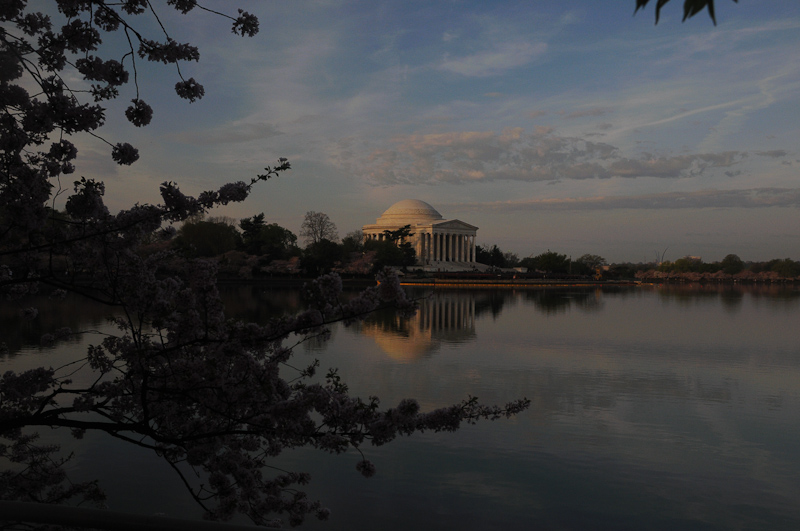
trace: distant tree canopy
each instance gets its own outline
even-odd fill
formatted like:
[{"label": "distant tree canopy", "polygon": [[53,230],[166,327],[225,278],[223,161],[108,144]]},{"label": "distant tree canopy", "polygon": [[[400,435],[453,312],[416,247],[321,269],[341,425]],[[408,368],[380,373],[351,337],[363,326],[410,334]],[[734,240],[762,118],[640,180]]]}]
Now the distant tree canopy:
[{"label": "distant tree canopy", "polygon": [[241,237],[235,227],[226,222],[211,220],[187,221],[178,232],[178,236],[174,241],[174,246],[187,256],[194,257],[208,257],[217,256],[237,248],[240,244]]},{"label": "distant tree canopy", "polygon": [[735,275],[747,270],[755,274],[765,272],[775,272],[779,277],[788,278],[800,277],[800,263],[789,258],[783,259],[775,259],[765,262],[753,262],[745,263],[737,254],[727,254],[722,261],[707,263],[696,257],[685,257],[672,261],[665,261],[658,265],[657,270],[663,273],[711,273],[722,272],[729,275]]},{"label": "distant tree canopy", "polygon": [[336,225],[332,222],[327,214],[320,212],[310,211],[305,214],[300,233],[307,245],[320,242],[325,239],[335,243],[339,239]]},{"label": "distant tree canopy", "polygon": [[572,263],[572,273],[583,275],[594,275],[598,268],[607,265],[607,261],[602,256],[591,254],[584,254]]},{"label": "distant tree canopy", "polygon": [[742,261],[740,257],[734,254],[729,254],[720,262],[721,270],[725,273],[730,275],[734,275],[744,270],[745,266],[744,262]]},{"label": "distant tree canopy", "polygon": [[[684,0],[683,8],[684,12],[682,21],[686,21],[705,9],[706,9],[715,26],[716,22],[714,4],[714,0]],[[658,0],[656,4],[655,19],[657,25],[660,17],[661,8],[667,4],[670,0]],[[650,0],[636,0],[636,6],[634,14],[642,8],[646,7]],[[733,0],[735,3],[739,0]]]},{"label": "distant tree canopy", "polygon": [[475,252],[475,258],[476,262],[494,267],[502,268],[506,267],[506,257],[501,249],[496,245],[492,245],[491,247],[477,244]]},{"label": "distant tree canopy", "polygon": [[305,248],[300,261],[301,268],[307,274],[315,277],[330,272],[338,262],[341,262],[343,254],[341,246],[335,242],[325,239],[310,244]]},{"label": "distant tree canopy", "polygon": [[364,250],[364,234],[362,230],[358,229],[347,234],[342,240],[343,251],[346,253],[361,252]]},{"label": "distant tree canopy", "polygon": [[529,257],[521,260],[520,265],[528,268],[529,271],[538,271],[550,273],[564,274],[570,272],[570,260],[567,255],[557,253],[549,250],[534,257]]},{"label": "distant tree canopy", "polygon": [[519,266],[520,260],[517,254],[509,251],[510,252],[503,252],[503,257],[505,261],[505,267],[511,268]]},{"label": "distant tree canopy", "polygon": [[267,224],[264,220],[264,212],[254,216],[240,220],[239,226],[242,230],[242,249],[249,254],[263,256],[271,260],[284,259],[298,255],[297,238],[291,231],[275,223]]}]

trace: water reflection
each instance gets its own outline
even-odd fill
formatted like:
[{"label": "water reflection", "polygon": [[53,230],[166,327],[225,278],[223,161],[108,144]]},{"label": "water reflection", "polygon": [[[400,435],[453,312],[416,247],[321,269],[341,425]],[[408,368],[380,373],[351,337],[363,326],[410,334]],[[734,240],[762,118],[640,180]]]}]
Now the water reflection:
[{"label": "water reflection", "polygon": [[[10,357],[14,357],[27,348],[38,348],[43,334],[50,333],[60,328],[67,327],[74,331],[101,328],[114,312],[114,308],[73,295],[63,298],[53,299],[43,296],[30,297],[17,301],[4,301],[0,306],[0,343],[5,343]],[[29,319],[22,316],[23,309],[34,307],[39,311],[35,319]],[[80,342],[77,337],[66,342],[73,344]]]},{"label": "water reflection", "polygon": [[[425,409],[449,405],[473,394],[486,403],[502,403],[525,395],[532,400],[531,409],[514,419],[468,427],[456,434],[425,434],[378,448],[361,448],[378,466],[378,475],[366,481],[353,471],[354,456],[334,456],[305,449],[282,456],[281,468],[313,472],[310,497],[322,499],[333,511],[332,521],[304,526],[310,529],[586,529],[800,529],[800,454],[797,450],[800,433],[800,291],[792,287],[691,285],[593,289],[562,288],[541,290],[418,290],[411,294],[422,299],[419,313],[407,320],[386,311],[351,329],[333,326],[331,341],[308,343],[309,356],[321,358],[324,368],[336,366],[356,396],[378,395],[388,408],[403,398],[416,397]],[[77,470],[110,486],[110,506],[129,503],[128,511],[149,507],[176,515],[183,497],[180,485],[168,486],[169,470],[160,475],[156,456],[130,457],[131,448],[115,447],[99,437],[89,446],[76,446]],[[91,328],[108,313],[108,309],[87,309],[69,301],[46,303],[38,330],[23,330],[13,311],[4,307],[3,322],[16,322],[19,332],[3,327],[4,341],[23,346],[20,355],[3,360],[10,369],[30,358],[40,364],[66,350],[38,348],[38,333],[47,327]],[[227,309],[238,317],[265,320],[302,307],[298,291],[235,286],[223,289]],[[130,480],[141,478],[132,492]]]},{"label": "water reflection", "polygon": [[[369,451],[388,478],[357,489],[382,509],[366,511],[343,495],[335,505],[358,516],[348,522],[394,530],[421,527],[463,529],[494,528],[517,529],[800,529],[800,460],[796,442],[800,436],[800,298],[796,290],[761,286],[644,286],[629,288],[435,292],[441,306],[451,298],[474,309],[467,340],[450,349],[444,340],[411,363],[395,350],[392,358],[374,358],[374,342],[356,343],[343,333],[329,350],[329,364],[339,367],[354,393],[365,396],[379,394],[389,406],[408,396],[417,397],[426,409],[445,406],[472,394],[491,404],[527,395],[532,407],[518,418],[494,425],[479,425],[455,436],[432,436],[424,442]],[[420,315],[408,321],[382,319],[386,326],[370,325],[398,343],[432,331]],[[410,499],[425,515],[393,526],[382,522],[391,507],[379,501],[399,495]]]},{"label": "water reflection", "polygon": [[499,311],[496,299],[492,298],[487,304],[478,304],[474,292],[446,292],[438,291],[429,294],[418,300],[419,309],[411,318],[403,318],[392,311],[381,311],[367,319],[359,328],[364,335],[371,337],[382,350],[392,358],[399,361],[413,361],[430,355],[438,350],[442,343],[459,344],[475,339],[475,322],[477,315],[484,310]]}]

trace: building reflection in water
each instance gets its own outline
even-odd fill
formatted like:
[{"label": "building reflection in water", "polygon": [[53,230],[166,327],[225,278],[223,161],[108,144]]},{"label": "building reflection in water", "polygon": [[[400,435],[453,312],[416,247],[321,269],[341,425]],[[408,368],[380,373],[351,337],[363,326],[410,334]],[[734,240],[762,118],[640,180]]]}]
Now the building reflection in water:
[{"label": "building reflection in water", "polygon": [[433,354],[445,343],[457,344],[475,340],[476,298],[473,292],[438,291],[419,300],[419,308],[415,315],[410,318],[401,317],[395,311],[383,311],[375,314],[361,324],[360,329],[363,334],[373,338],[378,346],[393,359],[400,361],[413,361]]}]

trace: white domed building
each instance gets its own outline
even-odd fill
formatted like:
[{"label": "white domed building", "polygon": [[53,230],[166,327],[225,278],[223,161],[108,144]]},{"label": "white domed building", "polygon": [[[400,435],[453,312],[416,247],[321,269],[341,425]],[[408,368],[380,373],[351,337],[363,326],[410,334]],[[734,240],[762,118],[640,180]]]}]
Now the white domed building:
[{"label": "white domed building", "polygon": [[463,269],[473,269],[475,265],[475,251],[477,227],[456,219],[452,220],[443,219],[442,215],[428,203],[418,200],[407,199],[397,202],[388,209],[377,219],[375,224],[362,226],[365,240],[383,240],[386,236],[384,231],[395,231],[409,224],[411,231],[411,238],[416,254],[418,264],[426,269],[458,270]]}]

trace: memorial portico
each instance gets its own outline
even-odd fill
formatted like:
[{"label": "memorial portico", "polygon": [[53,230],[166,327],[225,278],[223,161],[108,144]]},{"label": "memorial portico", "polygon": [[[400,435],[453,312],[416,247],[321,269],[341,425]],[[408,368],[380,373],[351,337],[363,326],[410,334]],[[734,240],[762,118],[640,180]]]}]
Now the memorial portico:
[{"label": "memorial portico", "polygon": [[362,226],[365,240],[383,240],[386,236],[384,231],[395,231],[407,225],[410,226],[412,243],[415,249],[418,265],[433,269],[444,268],[449,270],[470,269],[475,263],[475,252],[477,227],[459,220],[446,220],[430,205],[420,200],[403,200],[391,206],[377,219],[375,224]]}]

